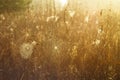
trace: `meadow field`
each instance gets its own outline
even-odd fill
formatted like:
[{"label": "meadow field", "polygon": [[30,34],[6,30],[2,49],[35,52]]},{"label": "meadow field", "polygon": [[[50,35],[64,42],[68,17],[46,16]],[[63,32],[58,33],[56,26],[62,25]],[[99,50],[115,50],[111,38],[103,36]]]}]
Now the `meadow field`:
[{"label": "meadow field", "polygon": [[7,12],[0,13],[0,80],[120,80],[120,11],[115,9],[110,6],[103,9],[94,10],[90,10],[84,9],[81,5],[81,7],[70,5],[65,6],[60,9],[56,8],[56,6],[50,5],[48,3],[48,7],[43,5],[36,8],[31,7],[23,11]]}]

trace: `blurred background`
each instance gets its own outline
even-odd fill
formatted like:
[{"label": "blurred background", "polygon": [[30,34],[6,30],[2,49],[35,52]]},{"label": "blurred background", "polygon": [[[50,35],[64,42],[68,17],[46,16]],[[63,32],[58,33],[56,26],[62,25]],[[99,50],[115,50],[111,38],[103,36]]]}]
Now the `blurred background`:
[{"label": "blurred background", "polygon": [[0,0],[0,80],[119,80],[120,78],[120,4],[120,0]]}]

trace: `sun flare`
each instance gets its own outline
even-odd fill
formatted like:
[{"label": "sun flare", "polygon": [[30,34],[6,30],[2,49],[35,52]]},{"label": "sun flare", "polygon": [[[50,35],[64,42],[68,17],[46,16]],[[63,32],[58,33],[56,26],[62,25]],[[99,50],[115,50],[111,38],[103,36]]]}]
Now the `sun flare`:
[{"label": "sun flare", "polygon": [[60,4],[63,8],[68,2],[68,0],[60,0]]}]

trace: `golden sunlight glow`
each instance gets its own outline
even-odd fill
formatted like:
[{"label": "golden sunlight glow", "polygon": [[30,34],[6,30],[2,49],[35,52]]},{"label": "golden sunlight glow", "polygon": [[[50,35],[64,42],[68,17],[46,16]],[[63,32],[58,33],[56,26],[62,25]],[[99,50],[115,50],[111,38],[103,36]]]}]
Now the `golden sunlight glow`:
[{"label": "golden sunlight glow", "polygon": [[104,9],[110,7],[116,9],[120,9],[120,5],[118,4],[120,4],[120,0],[81,0],[81,3],[85,6],[83,7],[87,7],[85,8],[91,10]]},{"label": "golden sunlight glow", "polygon": [[68,0],[54,0],[56,5],[55,5],[57,10],[62,10],[67,6],[68,2]]},{"label": "golden sunlight glow", "polygon": [[68,3],[68,0],[59,0],[59,2],[62,8],[63,7]]},{"label": "golden sunlight glow", "polygon": [[[79,4],[77,5],[72,5],[75,6],[79,7],[77,6],[81,7],[81,4],[83,8],[87,10],[95,10],[104,9],[110,7],[117,10],[120,10],[120,7],[119,3],[120,5],[120,0],[70,0],[71,4],[75,4],[73,3],[76,2]],[[55,0],[56,8],[61,8],[62,9],[68,4],[68,0]],[[39,8],[37,7],[42,6],[40,5],[41,1],[42,0],[33,0],[32,4],[33,4],[34,7]],[[45,4],[41,5],[45,7]],[[44,3],[46,2],[43,0],[43,4]]]}]

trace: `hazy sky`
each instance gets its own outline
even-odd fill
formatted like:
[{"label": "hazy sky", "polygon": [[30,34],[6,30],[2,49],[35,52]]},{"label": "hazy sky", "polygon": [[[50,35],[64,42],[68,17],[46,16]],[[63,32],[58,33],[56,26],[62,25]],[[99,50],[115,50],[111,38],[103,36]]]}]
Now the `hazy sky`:
[{"label": "hazy sky", "polygon": [[115,9],[119,9],[120,11],[120,0],[80,0],[83,5],[89,9],[93,10],[107,8],[108,6],[109,8],[111,4],[111,7]]},{"label": "hazy sky", "polygon": [[[78,0],[80,3],[81,1],[81,3],[83,6],[84,7],[87,9],[91,10],[95,10],[108,7],[109,7],[111,4],[112,8],[119,9],[120,11],[120,0]],[[63,6],[65,1],[68,1],[66,0],[54,0],[56,1],[56,5],[62,5]],[[40,0],[33,0],[33,2],[35,6],[39,6],[39,3],[42,1]],[[44,1],[46,0],[41,0]],[[73,0],[73,1],[74,1],[75,0]],[[64,3],[61,3],[62,2]]]}]

